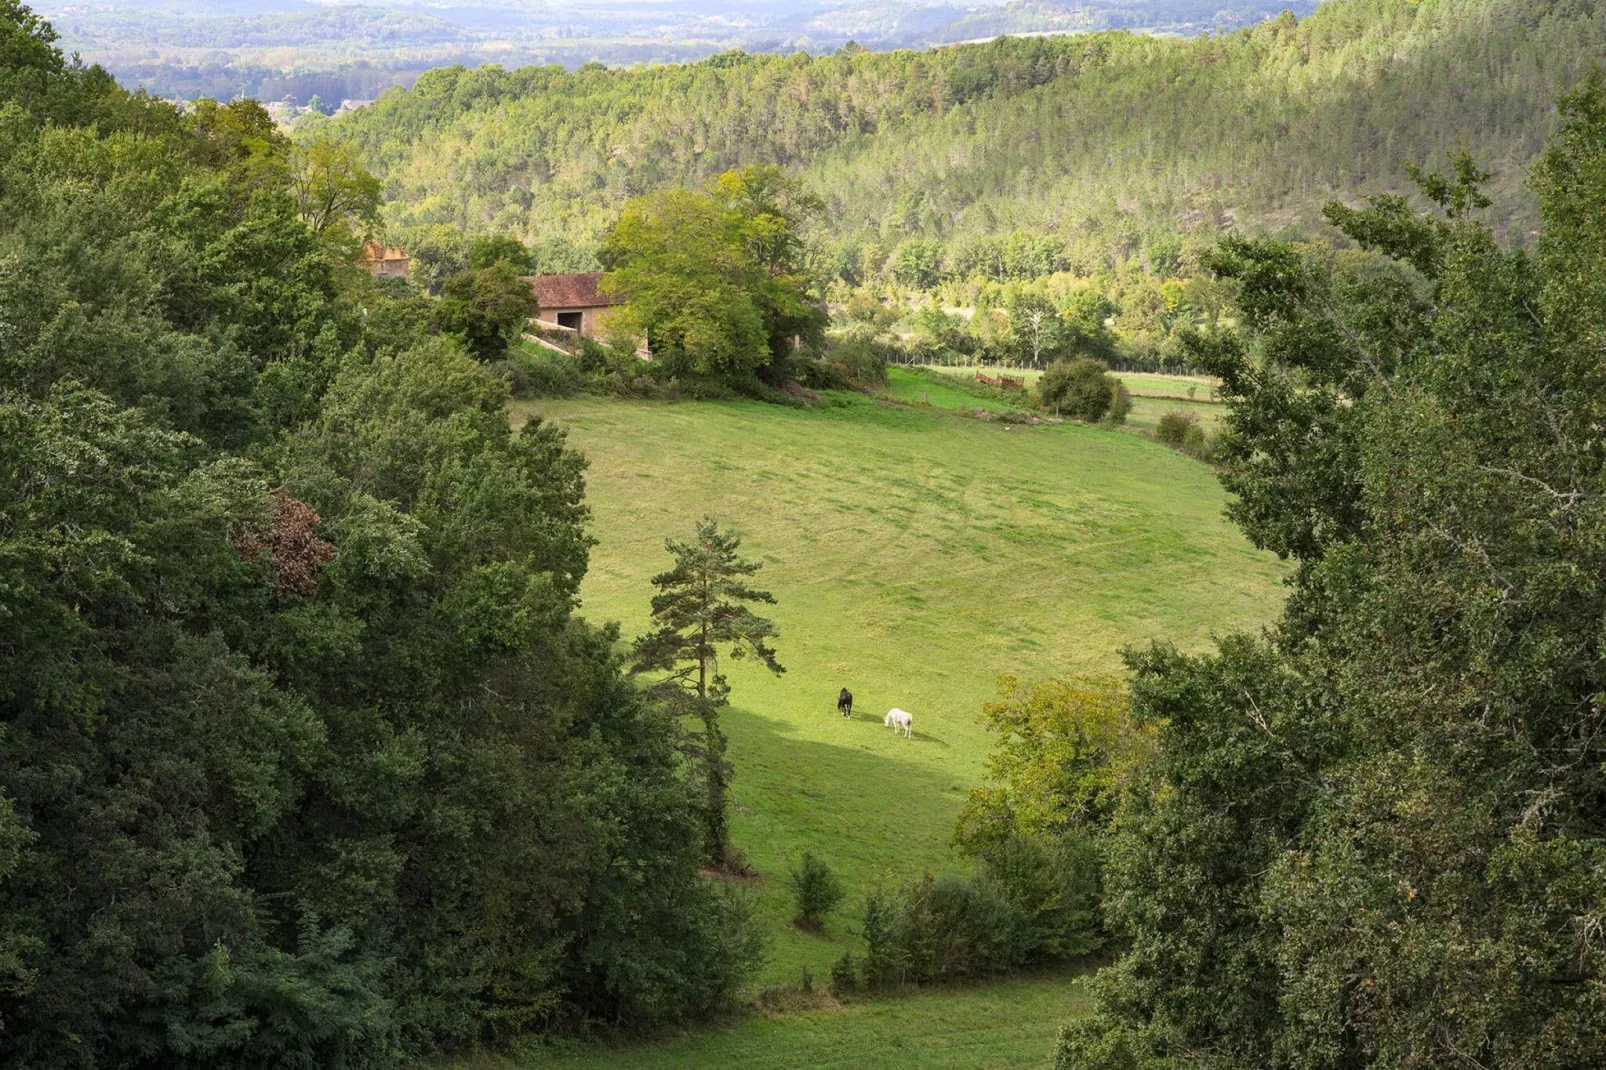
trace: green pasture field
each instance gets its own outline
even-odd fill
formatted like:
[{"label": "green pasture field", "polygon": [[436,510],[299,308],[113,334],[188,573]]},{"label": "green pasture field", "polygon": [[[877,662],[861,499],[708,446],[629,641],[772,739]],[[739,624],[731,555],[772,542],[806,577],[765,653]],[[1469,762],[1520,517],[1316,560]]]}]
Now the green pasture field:
[{"label": "green pasture field", "polygon": [[[1046,1067],[1051,1057],[1057,1031],[1066,1019],[1084,1011],[1087,1002],[1083,984],[1067,975],[1012,979],[983,986],[918,992],[777,1016],[754,1014],[719,1027],[704,1027],[649,1042],[617,1047],[594,1047],[519,1060],[518,1066],[559,1070],[603,1070],[649,1066],[659,1070],[696,1070],[707,1067],[738,1067],[748,1070],[775,1068],[911,1070]],[[474,1064],[477,1070],[505,1067],[504,1061]]]},{"label": "green pasture field", "polygon": [[1012,405],[1000,398],[983,396],[972,392],[959,385],[948,385],[934,376],[922,374],[916,370],[892,365],[888,370],[888,383],[884,393],[897,400],[918,404],[929,404],[934,407],[951,409],[968,408],[982,408],[1001,413],[1012,408],[1024,408],[1031,399],[1023,390],[1019,405]]},{"label": "green pasture field", "polygon": [[1164,413],[1177,410],[1190,411],[1197,415],[1203,428],[1214,434],[1225,411],[1224,405],[1168,398],[1133,396],[1132,408],[1127,417],[1125,428],[1154,435],[1159,419]]},{"label": "green pasture field", "polygon": [[[921,372],[939,370],[935,368],[915,370],[895,366],[889,368],[886,396],[916,404],[927,403],[936,408],[954,409],[967,408],[985,408],[996,412],[1025,407],[1026,398],[1023,394],[1021,406],[1013,406],[1000,399],[972,393],[961,385],[948,386],[933,380],[937,377]],[[1214,432],[1225,410],[1222,404],[1167,396],[1156,396],[1133,393],[1132,407],[1122,429],[1154,435],[1161,415],[1168,411],[1181,410],[1195,412],[1206,431]],[[1133,377],[1123,376],[1123,381],[1129,382]],[[1208,388],[1200,390],[1201,394],[1208,395]]]},{"label": "green pasture field", "polygon": [[[1212,389],[1218,386],[1218,381],[1209,377],[1132,372],[1114,372],[1134,397],[1162,397],[1183,399],[1209,404],[1213,398]],[[1194,391],[1193,395],[1188,394],[1190,389]]]},{"label": "green pasture field", "polygon": [[[765,984],[796,982],[805,963],[821,979],[846,945],[851,905],[872,882],[964,868],[948,844],[965,793],[980,781],[990,740],[977,720],[1001,673],[1029,678],[1118,669],[1120,647],[1162,637],[1201,650],[1212,635],[1269,622],[1282,602],[1282,568],[1221,518],[1224,496],[1210,468],[1136,435],[1075,424],[1014,427],[885,403],[846,392],[810,411],[751,402],[677,404],[600,398],[552,399],[516,405],[515,421],[537,413],[568,429],[571,443],[589,456],[588,493],[597,538],[580,612],[595,621],[620,620],[627,638],[647,627],[651,576],[669,565],[663,539],[688,535],[696,518],[708,512],[744,535],[744,554],[765,563],[757,582],[775,593],[784,676],[777,680],[742,663],[728,665],[735,694],[725,719],[735,765],[733,837],[761,877],[752,885],[759,914],[773,936]],[[814,850],[843,876],[850,904],[822,936],[796,931],[783,874],[804,849]],[[914,739],[895,738],[881,721],[893,705],[914,713]],[[857,697],[852,721],[835,715],[835,696],[845,684]]]},{"label": "green pasture field", "polygon": [[994,376],[1007,376],[1024,380],[1028,387],[1033,386],[1041,374],[1041,370],[1020,368],[1005,368],[988,366],[928,364],[916,366],[930,371],[974,381],[976,374],[981,372]]},{"label": "green pasture field", "polygon": [[[1211,399],[1211,389],[1217,381],[1209,377],[1135,372],[1113,372],[1134,396],[1168,397],[1185,399],[1208,403]],[[1028,386],[1033,385],[1041,374],[1040,370],[987,368],[957,365],[928,365],[929,370],[972,380],[978,371],[1024,379]],[[1188,392],[1191,387],[1195,391],[1191,398]]]}]

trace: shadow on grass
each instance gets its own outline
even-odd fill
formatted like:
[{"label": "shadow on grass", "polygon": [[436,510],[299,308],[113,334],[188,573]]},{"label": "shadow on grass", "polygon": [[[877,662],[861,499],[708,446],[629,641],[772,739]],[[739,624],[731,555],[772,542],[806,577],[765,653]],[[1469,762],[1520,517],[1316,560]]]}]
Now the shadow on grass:
[{"label": "shadow on grass", "polygon": [[[849,718],[833,713],[835,717],[856,725],[872,725],[887,732],[893,731],[885,722],[884,715],[879,715],[856,711]],[[947,749],[950,745],[940,737],[929,733],[924,733],[917,728],[909,742],[921,742],[932,743]],[[782,725],[786,722],[774,722]]]},{"label": "shadow on grass", "polygon": [[735,766],[733,793],[741,803],[735,841],[767,876],[787,866],[805,849],[813,849],[854,884],[890,872],[907,879],[924,871],[961,871],[969,866],[950,853],[949,841],[960,804],[953,772],[931,768],[913,758],[913,747],[950,747],[943,739],[916,734],[912,740],[893,739],[879,718],[854,716],[851,732],[877,733],[857,746],[800,738],[798,725],[737,706],[726,711],[725,727],[731,742],[729,755]]},{"label": "shadow on grass", "polygon": [[1041,1065],[1053,1050],[1053,1034],[1066,1019],[1086,1012],[1089,997],[1080,982],[1096,968],[1094,963],[1078,963],[974,983],[920,988],[912,986],[839,1000],[824,990],[775,992],[767,1005],[745,1004],[710,1022],[635,1036],[601,1036],[586,1040],[554,1038],[530,1043],[522,1055],[505,1061],[486,1055],[456,1068],[528,1068],[554,1066],[583,1068],[739,1066],[753,1068],[813,1066],[830,1067],[979,1067]]},{"label": "shadow on grass", "polygon": [[[903,737],[901,732],[896,734],[907,744],[932,744],[946,749],[950,745],[940,737],[928,732],[923,732],[917,728],[911,736]],[[891,732],[891,728],[883,728],[883,731]]]}]

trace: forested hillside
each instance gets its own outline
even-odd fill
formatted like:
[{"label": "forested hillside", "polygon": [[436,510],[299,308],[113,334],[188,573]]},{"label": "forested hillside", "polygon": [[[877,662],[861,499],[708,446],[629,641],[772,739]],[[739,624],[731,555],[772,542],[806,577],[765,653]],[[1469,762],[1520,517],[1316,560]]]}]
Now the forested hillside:
[{"label": "forested hillside", "polygon": [[1554,98],[1595,63],[1606,43],[1606,12],[1584,0],[1336,0],[1300,22],[1289,15],[1230,35],[1186,41],[1112,33],[880,54],[848,50],[826,57],[723,54],[698,64],[613,72],[594,64],[571,74],[556,68],[438,70],[336,125],[385,181],[394,226],[441,223],[517,233],[546,250],[553,268],[583,262],[625,198],[670,184],[693,182],[741,162],[768,161],[796,167],[828,204],[822,250],[828,269],[851,280],[882,272],[908,242],[915,257],[951,274],[986,273],[1002,236],[1048,237],[1053,266],[1085,273],[1141,252],[1162,234],[1211,235],[1229,224],[1256,232],[1317,225],[1319,205],[1332,198],[1408,187],[1405,164],[1441,164],[1446,151],[1465,144],[1494,175],[1497,233],[1521,238],[1536,218],[1520,178],[1554,127]]}]

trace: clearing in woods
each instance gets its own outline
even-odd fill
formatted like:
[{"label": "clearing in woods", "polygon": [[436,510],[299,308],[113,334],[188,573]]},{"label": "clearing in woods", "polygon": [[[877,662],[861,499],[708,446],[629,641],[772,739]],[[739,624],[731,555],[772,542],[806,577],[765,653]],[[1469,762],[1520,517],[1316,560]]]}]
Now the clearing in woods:
[{"label": "clearing in woods", "polygon": [[[743,554],[765,564],[756,582],[774,593],[784,675],[777,680],[742,663],[728,664],[734,699],[724,718],[735,768],[733,840],[759,872],[758,911],[773,936],[762,983],[796,983],[805,964],[822,984],[844,946],[858,896],[873,882],[965,868],[948,843],[964,794],[981,780],[990,739],[977,720],[1001,673],[1036,679],[1076,670],[1117,670],[1119,648],[1160,636],[1198,650],[1215,634],[1269,622],[1282,602],[1282,569],[1273,557],[1254,550],[1222,516],[1224,496],[1210,468],[1134,434],[1077,425],[1010,427],[843,394],[809,411],[751,402],[669,403],[590,398],[517,403],[514,421],[538,414],[569,430],[570,442],[589,456],[588,493],[597,544],[582,591],[584,617],[620,621],[627,639],[647,626],[651,576],[669,565],[663,539],[688,536],[696,519],[708,512],[744,536]],[[804,849],[811,849],[839,872],[850,896],[823,936],[796,931],[784,874]],[[880,721],[892,705],[914,713],[914,739],[896,738]],[[852,721],[835,714],[836,692],[845,685],[856,695]]]}]

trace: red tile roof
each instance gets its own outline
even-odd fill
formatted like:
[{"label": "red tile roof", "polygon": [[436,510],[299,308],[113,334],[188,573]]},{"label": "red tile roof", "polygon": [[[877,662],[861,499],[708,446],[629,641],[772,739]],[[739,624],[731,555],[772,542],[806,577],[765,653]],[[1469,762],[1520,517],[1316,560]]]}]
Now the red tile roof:
[{"label": "red tile roof", "polygon": [[599,293],[597,287],[603,273],[589,273],[533,276],[527,277],[541,310],[605,307],[624,303],[621,295]]}]

